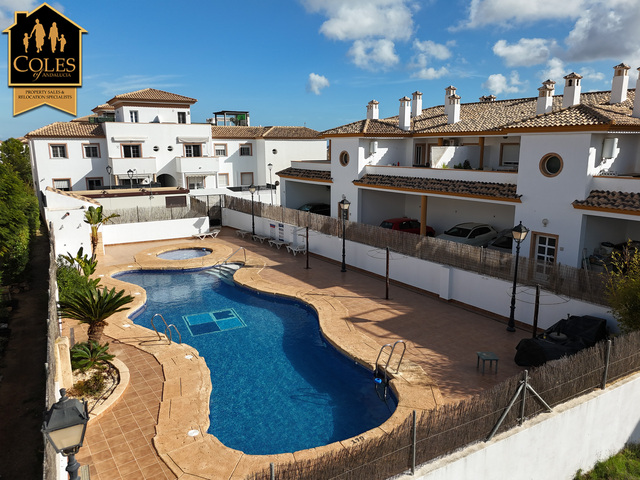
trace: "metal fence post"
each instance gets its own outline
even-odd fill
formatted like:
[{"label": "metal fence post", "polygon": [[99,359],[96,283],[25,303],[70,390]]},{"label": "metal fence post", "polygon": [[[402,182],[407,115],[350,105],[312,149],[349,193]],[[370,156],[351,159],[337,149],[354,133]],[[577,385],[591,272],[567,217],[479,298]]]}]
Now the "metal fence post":
[{"label": "metal fence post", "polygon": [[413,410],[412,439],[412,451],[411,472],[413,476],[415,473],[416,457],[416,451],[417,423],[416,416],[417,418],[416,410]]},{"label": "metal fence post", "polygon": [[608,372],[610,361],[610,355],[612,342],[609,338],[609,340],[607,340],[607,344],[605,356],[605,365],[603,377],[601,387],[601,389],[605,389],[606,387]]},{"label": "metal fence post", "polygon": [[270,464],[270,478],[271,480],[275,480],[275,467],[273,462],[271,463]]}]

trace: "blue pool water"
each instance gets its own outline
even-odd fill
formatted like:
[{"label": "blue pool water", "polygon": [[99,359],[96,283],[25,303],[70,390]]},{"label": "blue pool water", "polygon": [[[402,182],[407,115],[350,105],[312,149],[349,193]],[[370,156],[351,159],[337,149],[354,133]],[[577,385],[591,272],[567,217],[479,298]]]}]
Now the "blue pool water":
[{"label": "blue pool water", "polygon": [[147,292],[147,305],[134,318],[135,323],[151,328],[150,318],[160,312],[169,324],[176,324],[182,336],[182,341],[195,347],[205,359],[210,370],[213,389],[210,401],[210,432],[227,446],[251,454],[276,454],[310,448],[353,437],[379,425],[389,418],[395,408],[395,400],[390,396],[384,403],[377,395],[372,373],[340,354],[323,339],[319,331],[317,316],[311,308],[300,302],[257,292],[222,281],[205,270],[193,271],[150,271],[125,273],[117,276],[121,280],[142,286]]},{"label": "blue pool water", "polygon": [[172,260],[183,260],[201,257],[210,254],[211,250],[204,248],[188,248],[186,249],[180,249],[163,252],[157,255],[158,258]]}]

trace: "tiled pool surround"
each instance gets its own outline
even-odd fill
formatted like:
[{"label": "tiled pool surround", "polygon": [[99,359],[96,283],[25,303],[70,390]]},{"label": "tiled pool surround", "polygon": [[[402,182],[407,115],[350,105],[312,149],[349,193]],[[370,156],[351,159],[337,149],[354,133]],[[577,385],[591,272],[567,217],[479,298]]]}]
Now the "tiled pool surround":
[{"label": "tiled pool surround", "polygon": [[[147,329],[131,324],[125,312],[111,318],[105,333],[110,336],[154,355],[161,364],[165,378],[155,436],[153,442],[158,454],[178,477],[184,474],[198,475],[204,478],[241,478],[259,468],[268,468],[269,464],[313,457],[326,450],[348,448],[364,437],[385,435],[396,425],[402,422],[414,410],[431,409],[441,402],[440,392],[420,367],[406,360],[398,374],[392,376],[391,385],[398,398],[398,407],[392,417],[382,425],[357,437],[318,448],[287,454],[258,456],[245,454],[225,447],[214,436],[204,433],[208,428],[208,409],[211,386],[208,369],[204,361],[192,347],[174,343],[169,345]],[[239,270],[234,277],[237,282],[248,287],[275,294],[298,298],[308,303],[318,312],[320,327],[326,339],[340,351],[372,370],[381,345],[357,331],[350,322],[347,308],[330,291],[324,295],[317,291],[292,291],[285,286],[266,281],[261,275],[262,270],[272,267],[269,259],[253,252],[248,252],[245,267]],[[134,263],[111,267],[98,266],[103,285],[123,288],[134,297],[133,311],[144,306],[146,295],[143,289],[119,281],[110,276],[118,272],[143,269],[201,268],[211,266],[232,254],[238,246],[217,240],[194,241],[144,250],[136,255]],[[159,251],[193,248],[211,248],[212,253],[202,257],[177,261],[158,258]],[[188,432],[196,430],[200,433],[192,437]]]}]

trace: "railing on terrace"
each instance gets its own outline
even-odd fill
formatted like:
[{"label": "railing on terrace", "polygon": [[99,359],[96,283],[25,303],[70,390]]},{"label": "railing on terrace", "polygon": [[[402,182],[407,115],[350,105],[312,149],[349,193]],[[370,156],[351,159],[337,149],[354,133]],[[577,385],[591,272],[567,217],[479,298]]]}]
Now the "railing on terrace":
[{"label": "railing on terrace", "polygon": [[[522,376],[517,375],[464,401],[443,405],[438,408],[417,415],[415,431],[411,417],[383,437],[374,438],[366,437],[352,448],[339,450],[308,460],[276,465],[271,469],[247,476],[247,480],[267,480],[273,478],[280,480],[383,480],[411,469],[415,465],[419,465],[473,444],[485,441],[498,422],[521,382]],[[604,379],[610,384],[640,370],[640,331],[614,339],[613,343],[602,342],[594,347],[583,350],[572,356],[549,362],[529,373],[527,381],[551,408],[600,388],[605,388]],[[520,396],[506,415],[498,431],[506,431],[547,410],[529,396],[522,411],[523,396]]]},{"label": "railing on terrace", "polygon": [[[513,282],[515,256],[508,253],[446,241],[441,239],[407,234],[402,232],[354,222],[346,222],[345,236],[347,240],[383,249],[387,247],[401,254]],[[518,272],[518,284],[534,286],[539,285],[543,289],[559,295],[605,305],[605,280],[603,274],[559,264],[540,264],[534,259],[520,257]],[[283,207],[254,202],[254,216],[276,221],[300,227],[307,227],[321,233],[338,237],[342,237],[342,223],[339,219]],[[223,207],[251,215],[251,200],[234,197],[224,196]]]}]

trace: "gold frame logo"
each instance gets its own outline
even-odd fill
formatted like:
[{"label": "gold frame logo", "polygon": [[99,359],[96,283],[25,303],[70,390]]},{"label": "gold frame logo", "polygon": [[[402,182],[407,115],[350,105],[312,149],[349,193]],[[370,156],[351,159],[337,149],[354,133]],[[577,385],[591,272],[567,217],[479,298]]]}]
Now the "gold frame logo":
[{"label": "gold frame logo", "polygon": [[44,2],[31,12],[15,12],[14,23],[2,32],[8,35],[8,85],[13,88],[14,106],[13,116],[43,105],[48,105],[74,115],[77,111],[77,87],[82,87],[82,37],[87,31]]}]

